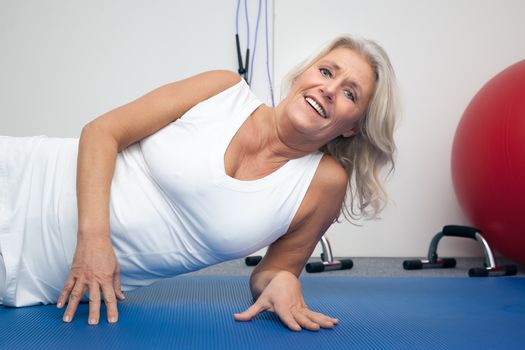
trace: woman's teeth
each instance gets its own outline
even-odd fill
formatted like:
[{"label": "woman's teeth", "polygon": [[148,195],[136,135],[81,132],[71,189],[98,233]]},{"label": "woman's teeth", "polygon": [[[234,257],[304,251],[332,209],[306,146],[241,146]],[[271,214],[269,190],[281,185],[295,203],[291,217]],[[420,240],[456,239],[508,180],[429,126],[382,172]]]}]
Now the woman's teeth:
[{"label": "woman's teeth", "polygon": [[318,114],[324,118],[326,118],[326,114],[324,110],[316,101],[309,97],[305,97],[306,101],[316,110]]}]

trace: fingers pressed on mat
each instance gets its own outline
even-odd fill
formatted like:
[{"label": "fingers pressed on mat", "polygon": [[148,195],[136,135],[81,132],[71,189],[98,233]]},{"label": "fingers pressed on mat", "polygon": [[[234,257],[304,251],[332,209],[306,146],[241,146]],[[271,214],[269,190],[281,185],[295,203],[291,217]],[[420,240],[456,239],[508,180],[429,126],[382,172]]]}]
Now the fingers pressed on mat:
[{"label": "fingers pressed on mat", "polygon": [[301,311],[296,311],[292,313],[294,318],[301,327],[311,331],[317,331],[320,329],[320,325],[317,323],[313,321],[308,317]]},{"label": "fingers pressed on mat", "polygon": [[94,284],[90,286],[89,293],[89,312],[88,323],[91,325],[95,325],[99,323],[100,315],[101,299],[100,290],[98,284]]},{"label": "fingers pressed on mat", "polygon": [[121,289],[120,276],[120,271],[117,271],[114,278],[114,290],[116,294],[116,297],[121,301],[125,300],[125,297]]},{"label": "fingers pressed on mat", "polygon": [[67,307],[63,318],[64,322],[71,322],[77,309],[79,303],[83,295],[85,288],[85,284],[77,280],[74,287],[69,295],[69,299]]},{"label": "fingers pressed on mat", "polygon": [[336,324],[337,324],[338,320],[332,318],[320,313],[309,310],[308,310],[306,314],[309,319],[314,322],[320,325],[321,327],[326,328],[331,328]]},{"label": "fingers pressed on mat", "polygon": [[256,303],[251,306],[243,312],[234,314],[234,318],[239,321],[248,321],[261,312],[266,310],[266,308],[261,305]]},{"label": "fingers pressed on mat", "polygon": [[279,317],[284,324],[289,328],[294,331],[299,331],[301,330],[301,326],[296,320],[294,316],[288,309],[284,309],[286,310],[276,310],[276,312]]},{"label": "fingers pressed on mat", "polygon": [[118,310],[115,292],[115,291],[110,284],[109,286],[105,285],[107,286],[102,286],[102,289],[104,297],[104,301],[106,305],[107,315],[107,319],[109,323],[114,323],[118,321]]},{"label": "fingers pressed on mat", "polygon": [[66,303],[68,299],[69,295],[75,284],[75,280],[72,278],[68,278],[61,292],[57,302],[57,306],[58,308],[62,308]]}]

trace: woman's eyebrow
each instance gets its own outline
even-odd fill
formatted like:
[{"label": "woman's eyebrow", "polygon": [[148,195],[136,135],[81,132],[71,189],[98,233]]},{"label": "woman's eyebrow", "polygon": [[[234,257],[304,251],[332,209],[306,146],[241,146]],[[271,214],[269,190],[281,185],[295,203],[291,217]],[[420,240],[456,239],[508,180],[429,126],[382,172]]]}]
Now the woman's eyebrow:
[{"label": "woman's eyebrow", "polygon": [[341,70],[341,68],[335,61],[329,60],[324,60],[320,62],[331,66],[334,70],[339,71]]}]

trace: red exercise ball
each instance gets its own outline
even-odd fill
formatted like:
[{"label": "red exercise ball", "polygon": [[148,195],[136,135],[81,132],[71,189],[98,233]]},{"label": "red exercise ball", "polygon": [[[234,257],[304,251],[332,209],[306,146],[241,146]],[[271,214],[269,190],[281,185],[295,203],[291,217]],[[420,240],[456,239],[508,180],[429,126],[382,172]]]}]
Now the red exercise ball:
[{"label": "red exercise ball", "polygon": [[525,265],[525,59],[505,69],[484,85],[474,97],[466,109],[458,126],[453,143],[451,167],[455,192],[462,210],[473,226],[480,229],[492,248],[515,262]]}]

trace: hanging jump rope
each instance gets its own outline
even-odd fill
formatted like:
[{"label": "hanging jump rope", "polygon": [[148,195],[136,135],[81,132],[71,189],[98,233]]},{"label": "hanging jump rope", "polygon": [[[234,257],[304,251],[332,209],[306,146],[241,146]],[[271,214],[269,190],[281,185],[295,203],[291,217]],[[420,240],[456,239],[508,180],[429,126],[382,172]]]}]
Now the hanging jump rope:
[{"label": "hanging jump rope", "polygon": [[[239,34],[239,22],[241,2],[240,0],[237,1],[236,20],[236,32],[235,36],[237,52],[238,66],[238,72],[245,80],[251,86],[253,76],[255,56],[257,46],[258,32],[261,14],[262,4],[262,0],[259,0],[258,5],[257,17],[255,29],[253,52],[251,55],[251,63],[250,60],[250,25],[249,21],[247,0],[244,0],[244,11],[246,22],[246,51],[244,61],[241,52],[241,48]],[[273,87],[270,71],[269,60],[269,48],[268,25],[268,0],[264,0],[265,20],[265,28],[266,50],[266,70],[269,86],[269,90],[271,99],[272,107],[275,106]]]}]

